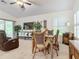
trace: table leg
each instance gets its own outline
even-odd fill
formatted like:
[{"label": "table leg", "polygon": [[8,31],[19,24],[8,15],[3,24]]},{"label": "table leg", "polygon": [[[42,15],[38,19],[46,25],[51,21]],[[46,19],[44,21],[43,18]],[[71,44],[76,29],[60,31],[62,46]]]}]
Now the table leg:
[{"label": "table leg", "polygon": [[72,59],[72,55],[74,54],[72,54],[70,46],[69,47],[69,59]]},{"label": "table leg", "polygon": [[69,59],[72,59],[72,54],[70,54],[69,57]]}]

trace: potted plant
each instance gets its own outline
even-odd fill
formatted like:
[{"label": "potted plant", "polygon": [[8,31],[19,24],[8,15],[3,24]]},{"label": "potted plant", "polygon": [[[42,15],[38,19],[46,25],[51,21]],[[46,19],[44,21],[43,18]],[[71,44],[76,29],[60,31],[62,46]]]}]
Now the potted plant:
[{"label": "potted plant", "polygon": [[14,26],[14,30],[16,33],[18,38],[19,36],[19,32],[21,29],[21,25],[18,25]]},{"label": "potted plant", "polygon": [[41,31],[42,26],[40,22],[36,22],[33,24],[33,28],[37,31]]}]

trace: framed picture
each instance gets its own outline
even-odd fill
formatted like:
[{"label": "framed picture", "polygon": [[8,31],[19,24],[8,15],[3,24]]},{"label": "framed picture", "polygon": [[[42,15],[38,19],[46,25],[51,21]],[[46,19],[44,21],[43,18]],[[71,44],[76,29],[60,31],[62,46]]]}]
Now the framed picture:
[{"label": "framed picture", "polygon": [[23,29],[26,30],[32,30],[33,28],[33,23],[35,22],[27,22],[23,24]]}]

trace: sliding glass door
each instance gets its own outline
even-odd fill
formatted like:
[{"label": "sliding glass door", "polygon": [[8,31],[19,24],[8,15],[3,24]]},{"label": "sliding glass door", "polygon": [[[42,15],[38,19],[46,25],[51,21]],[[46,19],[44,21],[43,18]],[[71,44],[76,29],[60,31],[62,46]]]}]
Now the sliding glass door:
[{"label": "sliding glass door", "polygon": [[1,18],[0,23],[0,30],[5,30],[7,38],[8,37],[13,37],[13,23],[15,22],[11,21],[3,20]]},{"label": "sliding glass door", "polygon": [[13,22],[11,21],[5,21],[5,31],[7,35],[7,37],[13,37]]}]

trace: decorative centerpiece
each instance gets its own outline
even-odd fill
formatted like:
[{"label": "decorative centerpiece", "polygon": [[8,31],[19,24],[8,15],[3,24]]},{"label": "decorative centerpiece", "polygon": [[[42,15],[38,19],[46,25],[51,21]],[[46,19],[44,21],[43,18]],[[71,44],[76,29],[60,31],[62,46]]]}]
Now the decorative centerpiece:
[{"label": "decorative centerpiece", "polygon": [[40,22],[34,22],[33,27],[35,30],[36,31],[38,32],[41,31],[42,26]]}]

